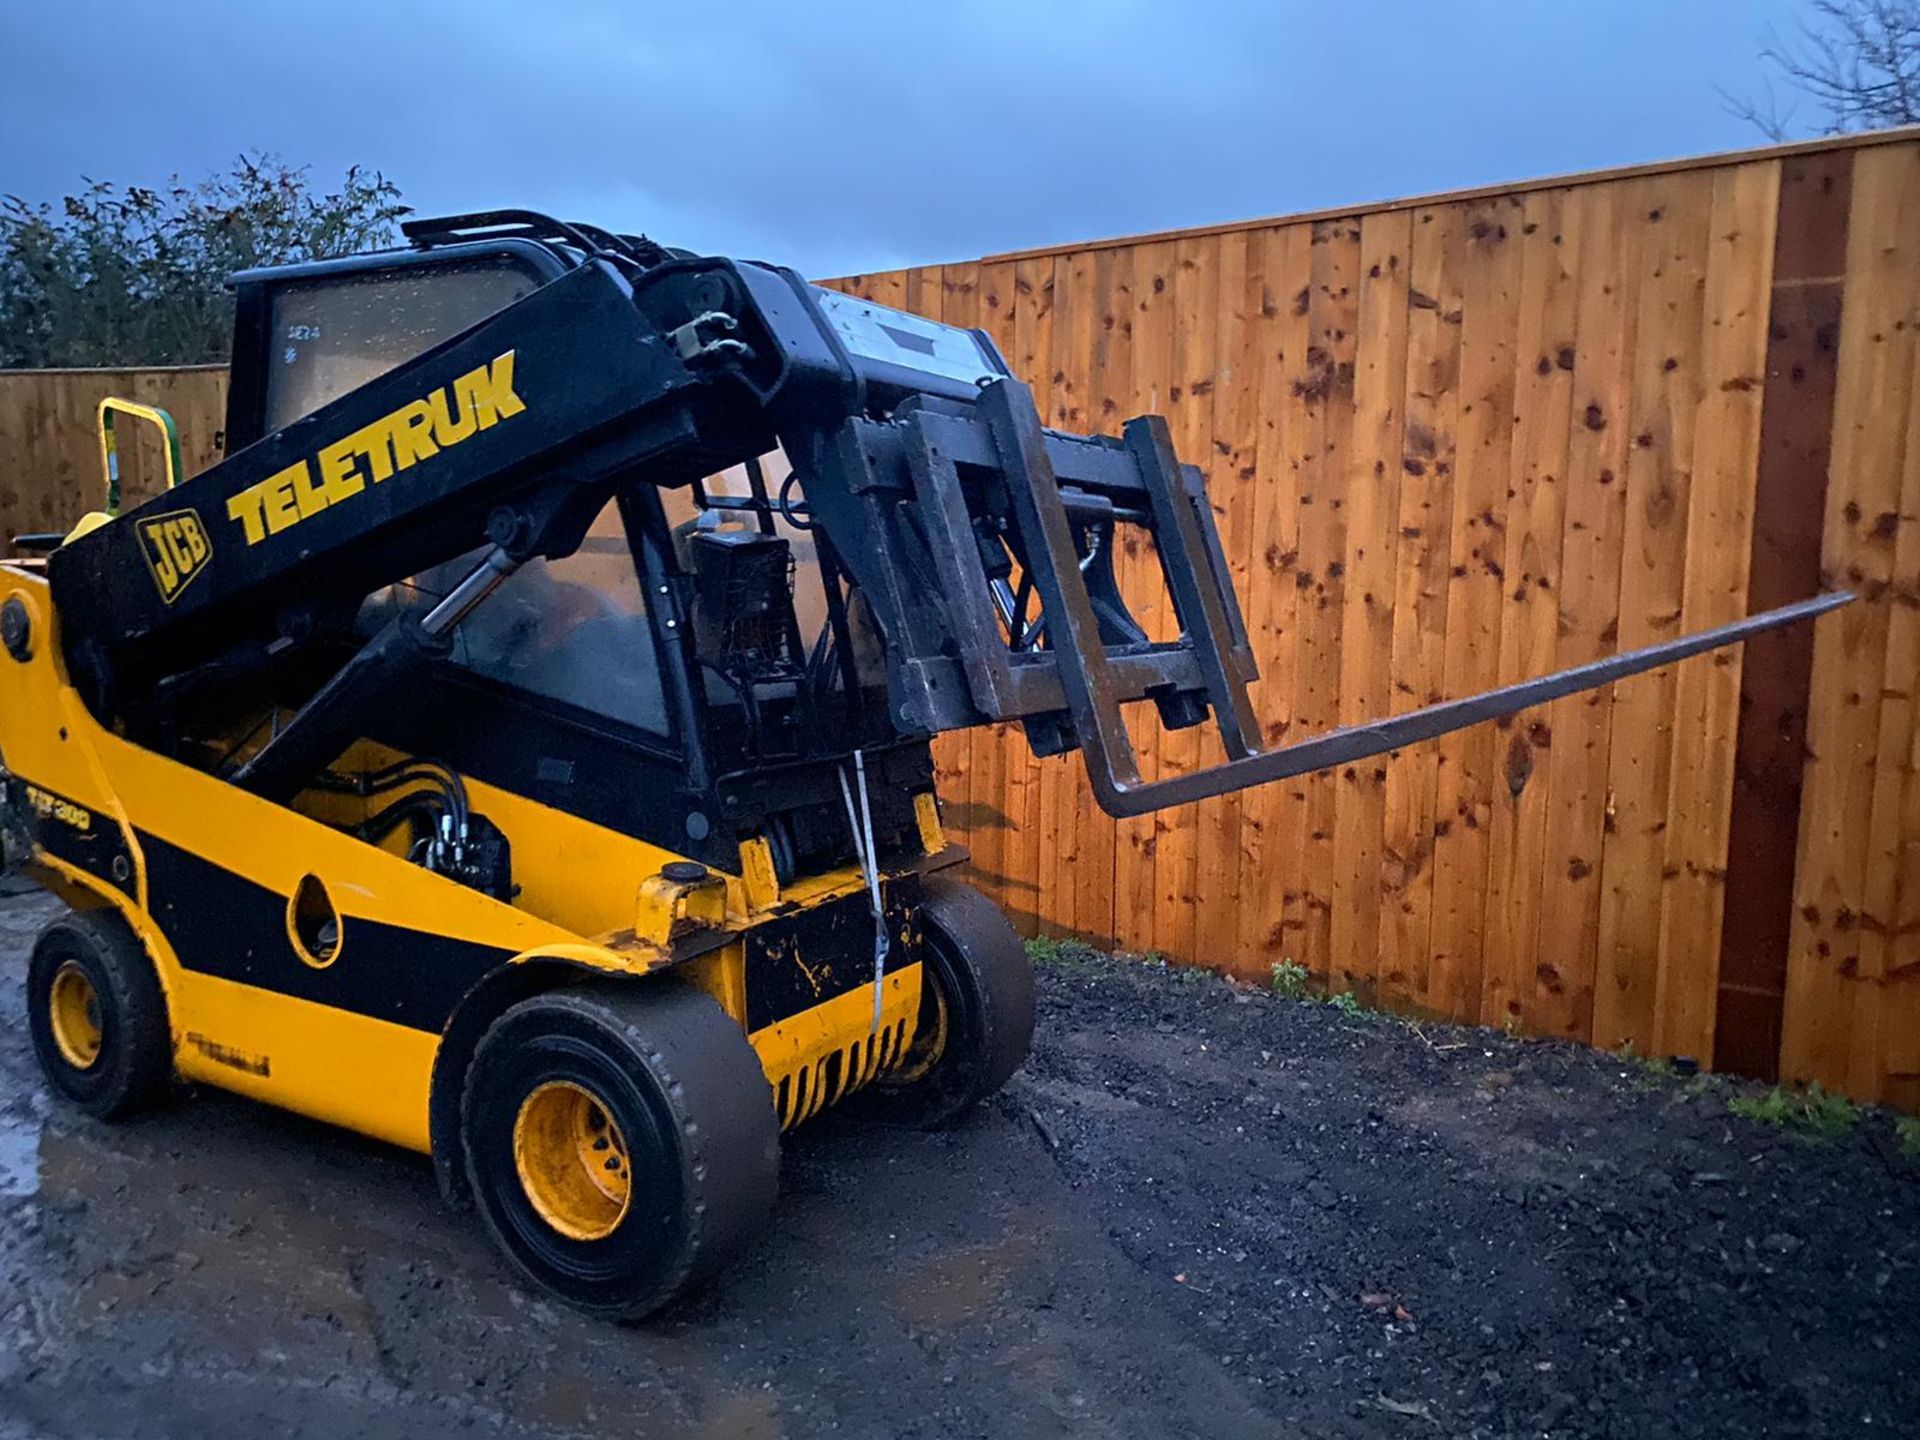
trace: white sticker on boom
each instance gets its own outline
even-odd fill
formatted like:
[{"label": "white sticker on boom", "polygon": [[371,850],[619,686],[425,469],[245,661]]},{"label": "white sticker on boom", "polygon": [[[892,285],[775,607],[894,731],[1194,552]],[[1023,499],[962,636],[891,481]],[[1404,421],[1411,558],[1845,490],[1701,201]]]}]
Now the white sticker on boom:
[{"label": "white sticker on boom", "polygon": [[862,358],[972,385],[985,378],[1003,374],[1002,367],[970,332],[849,295],[814,286],[821,309],[850,352]]}]

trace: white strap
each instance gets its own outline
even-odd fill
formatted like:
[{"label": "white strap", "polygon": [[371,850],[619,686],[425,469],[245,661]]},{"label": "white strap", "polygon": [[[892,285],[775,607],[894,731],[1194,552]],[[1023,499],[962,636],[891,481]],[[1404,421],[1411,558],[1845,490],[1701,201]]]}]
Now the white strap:
[{"label": "white strap", "polygon": [[853,753],[859,799],[857,812],[844,767],[837,772],[848,815],[857,857],[867,884],[874,927],[873,1007],[870,1038],[878,1033],[882,1017],[885,962],[890,951],[890,942],[882,898],[864,763],[864,751],[857,749]]}]

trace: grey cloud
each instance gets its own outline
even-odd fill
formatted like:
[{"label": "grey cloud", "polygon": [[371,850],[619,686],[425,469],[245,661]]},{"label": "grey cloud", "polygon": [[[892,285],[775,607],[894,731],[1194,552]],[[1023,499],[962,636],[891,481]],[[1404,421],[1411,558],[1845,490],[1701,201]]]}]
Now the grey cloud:
[{"label": "grey cloud", "polygon": [[1755,89],[1760,31],[1793,15],[1791,0],[1749,6],[1505,3],[1317,5],[1093,0],[779,4],[345,0],[322,6],[183,0],[165,9],[163,66],[146,64],[127,37],[156,23],[146,5],[0,3],[0,47],[33,63],[13,66],[0,102],[0,190],[50,199],[86,175],[144,182],[205,172],[244,147],[267,147],[326,176],[356,162],[384,169],[423,211],[517,204],[572,214],[698,248],[763,255],[823,274],[1249,216],[1747,144],[1756,138],[1725,112],[1714,88]]}]

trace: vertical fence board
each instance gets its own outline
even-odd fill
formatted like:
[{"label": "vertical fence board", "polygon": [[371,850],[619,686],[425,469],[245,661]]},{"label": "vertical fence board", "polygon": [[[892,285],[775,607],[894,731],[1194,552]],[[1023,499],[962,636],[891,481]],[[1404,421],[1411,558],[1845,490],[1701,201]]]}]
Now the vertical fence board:
[{"label": "vertical fence board", "polygon": [[[1311,230],[1297,225],[1258,232],[1260,282],[1258,315],[1259,397],[1249,554],[1250,592],[1243,597],[1252,651],[1261,675],[1253,694],[1266,745],[1276,746],[1296,737],[1293,630],[1298,601],[1299,513],[1298,407],[1292,403],[1294,369],[1304,364],[1308,343],[1307,307],[1301,295],[1310,262]],[[1290,822],[1303,792],[1292,781],[1248,792],[1241,797],[1240,878],[1236,900],[1239,968],[1256,975],[1294,957],[1286,923],[1286,895],[1298,885],[1299,845]]]},{"label": "vertical fence board", "polygon": [[[1681,633],[1696,418],[1703,399],[1702,344],[1707,255],[1711,231],[1711,176],[1667,176],[1651,186],[1640,258],[1639,335],[1632,384],[1632,442],[1628,450],[1626,530],[1622,555],[1619,645],[1630,648],[1674,638]],[[1593,1040],[1609,1048],[1631,1043],[1640,1053],[1654,1053],[1661,899],[1656,877],[1663,871],[1673,739],[1674,671],[1665,668],[1616,685],[1613,724],[1626,742],[1610,746],[1601,874],[1601,918],[1596,965]]]},{"label": "vertical fence board", "polygon": [[[1091,428],[1111,434],[1128,412],[1132,394],[1132,343],[1133,317],[1131,256],[1123,249],[1097,251],[1093,259],[1092,295],[1093,323],[1087,408]],[[1127,850],[1127,836],[1117,823],[1100,810],[1084,780],[1078,786],[1079,813],[1090,844],[1082,863],[1076,906],[1079,933],[1096,944],[1120,944],[1120,897],[1119,857]],[[1123,553],[1115,556],[1116,574],[1123,577],[1132,559]]]},{"label": "vertical fence board", "polygon": [[[1163,407],[1176,451],[1188,462],[1212,469],[1212,427],[1219,318],[1218,237],[1206,236],[1176,242],[1165,315],[1171,329],[1171,370]],[[1165,955],[1196,956],[1198,817],[1213,818],[1211,804],[1181,806],[1158,817],[1154,865],[1157,895],[1152,948]],[[1199,727],[1163,733],[1159,748],[1163,774],[1187,773],[1212,757],[1202,750]],[[1161,612],[1164,639],[1177,635],[1181,627],[1170,603]]]},{"label": "vertical fence board", "polygon": [[[1449,696],[1489,689],[1498,680],[1504,588],[1503,569],[1515,392],[1513,349],[1518,323],[1523,208],[1514,197],[1501,197],[1469,208],[1463,277],[1459,414],[1452,504],[1447,541],[1447,627],[1441,688]],[[1495,729],[1477,726],[1441,737],[1438,744],[1433,853],[1434,888],[1429,963],[1431,1003],[1450,1014],[1476,1019],[1480,1013],[1486,872]]]},{"label": "vertical fence board", "polygon": [[[1297,728],[1304,738],[1330,730],[1338,724],[1347,550],[1348,452],[1354,425],[1355,363],[1360,229],[1356,221],[1342,220],[1315,224],[1308,315],[1310,338],[1305,371],[1298,379],[1305,416],[1301,506],[1297,676]],[[1303,776],[1305,842],[1298,859],[1299,958],[1337,990],[1346,988],[1332,961],[1331,926],[1335,872],[1336,772]]]},{"label": "vertical fence board", "polygon": [[[1580,231],[1567,225],[1568,192],[1549,189],[1526,197],[1519,220],[1520,284],[1518,327],[1514,347],[1514,422],[1504,551],[1498,681],[1511,684],[1551,670],[1554,658],[1573,369]],[[1543,707],[1514,716],[1497,727],[1487,849],[1481,1015],[1499,1024],[1517,1016],[1550,1033],[1562,1027],[1532,1003],[1537,994],[1539,871],[1546,850],[1545,745],[1548,711]]]},{"label": "vertical fence board", "polygon": [[[1394,601],[1392,656],[1392,713],[1403,713],[1440,699],[1447,632],[1448,573],[1461,357],[1462,293],[1466,216],[1459,205],[1427,209],[1414,216],[1402,468],[1399,508],[1399,559]],[[1396,755],[1389,766],[1385,793],[1379,991],[1387,1003],[1439,1009],[1428,975],[1438,749],[1430,743]]]},{"label": "vertical fence board", "polygon": [[[1642,182],[1579,190],[1571,201],[1570,221],[1582,231],[1558,614],[1557,666],[1583,663],[1617,649],[1626,488],[1624,472],[1631,431],[1630,382],[1637,318],[1638,254],[1651,207]],[[1547,721],[1546,836],[1541,874],[1540,935],[1530,998],[1521,1007],[1572,1008],[1578,1016],[1569,1027],[1581,1034],[1590,1022],[1593,958],[1598,946],[1601,848],[1604,831],[1612,690],[1602,688],[1552,704]]]},{"label": "vertical fence board", "polygon": [[[1890,337],[1900,346],[1909,373],[1906,423],[1904,429],[1893,504],[1875,516],[1869,535],[1875,544],[1891,552],[1889,582],[1883,593],[1869,595],[1885,609],[1885,642],[1878,693],[1880,711],[1872,763],[1873,787],[1871,809],[1865,817],[1866,851],[1856,927],[1858,964],[1851,972],[1851,1042],[1843,1085],[1850,1093],[1888,1099],[1911,1093],[1920,1076],[1911,1059],[1915,1045],[1910,1033],[1920,972],[1915,933],[1900,924],[1903,854],[1914,842],[1905,826],[1914,809],[1908,797],[1914,782],[1915,685],[1920,683],[1920,384],[1913,379],[1920,303],[1894,324]],[[1898,175],[1899,190],[1908,197],[1920,166],[1909,163]]]},{"label": "vertical fence board", "polygon": [[[1350,726],[1387,713],[1391,705],[1393,606],[1398,560],[1398,528],[1407,358],[1411,217],[1403,213],[1370,217],[1361,225],[1352,450],[1347,467],[1345,589],[1341,623],[1338,722]],[[1378,757],[1343,768],[1336,777],[1329,977],[1370,999],[1376,994],[1387,758]]]},{"label": "vertical fence board", "polygon": [[[1217,266],[1219,324],[1215,338],[1216,358],[1211,383],[1211,437],[1205,452],[1195,457],[1209,472],[1208,494],[1224,557],[1238,595],[1248,592],[1248,550],[1253,512],[1247,494],[1257,446],[1254,411],[1257,403],[1257,328],[1250,316],[1257,312],[1258,295],[1249,289],[1259,278],[1257,266],[1249,268],[1249,235],[1242,233],[1220,237]],[[1237,889],[1242,805],[1237,795],[1207,801],[1196,823],[1194,956],[1203,963],[1230,964],[1237,946],[1238,926],[1233,906],[1206,902],[1205,897],[1234,894]],[[1202,753],[1212,760],[1219,748],[1216,744]]]},{"label": "vertical fence board", "polygon": [[[1173,338],[1176,327],[1171,292],[1177,263],[1172,243],[1155,243],[1133,249],[1130,288],[1130,381],[1122,417],[1151,412],[1166,413],[1175,381]],[[1116,927],[1121,946],[1145,952],[1154,949],[1159,928],[1158,847],[1171,824],[1164,812],[1122,822],[1116,858]],[[1152,639],[1171,638],[1173,621],[1156,557],[1137,533],[1126,536],[1116,571],[1137,620]],[[1129,718],[1138,748],[1140,777],[1150,781],[1160,774],[1160,749],[1156,730],[1137,709]]]},{"label": "vertical fence board", "polygon": [[[1040,917],[1057,905],[1060,874],[1051,851],[1044,848],[1042,762],[1033,756],[1019,725],[1007,725],[1000,731],[1006,779],[1006,810],[1010,820],[1001,867],[1002,895],[1018,931],[1029,938],[1040,931]],[[1030,385],[1038,414],[1046,417],[1051,407],[1054,257],[1018,260],[1014,265],[1012,342],[1006,351],[1011,367]]]},{"label": "vertical fence board", "polygon": [[[1008,894],[1007,864],[1013,830],[1025,817],[1015,808],[1008,763],[1014,741],[1006,724],[983,727],[974,733],[971,755],[974,777],[972,810],[974,825],[971,839],[973,867],[990,895],[1012,909],[1018,898]],[[982,263],[978,275],[974,324],[988,332],[1005,355],[1013,352],[1016,299],[1015,265],[1011,262]]]},{"label": "vertical fence board", "polygon": [[[977,814],[976,745],[979,732],[970,730],[944,738],[945,753],[957,773],[941,790],[943,824],[955,841],[973,848],[977,843]],[[949,324],[971,327],[977,323],[979,267],[972,263],[940,266],[939,318]]]},{"label": "vertical fence board", "polygon": [[[1730,622],[1745,614],[1751,549],[1753,479],[1757,472],[1779,173],[1777,161],[1724,170],[1715,176],[1705,302],[1702,379],[1704,397],[1696,426],[1688,523],[1688,561],[1680,628],[1690,631]],[[1685,662],[1677,668],[1654,1035],[1657,1052],[1711,1059],[1729,809],[1739,712],[1741,651],[1736,646]]]},{"label": "vertical fence board", "polygon": [[[1291,257],[1283,295],[1279,374],[1275,375],[1279,451],[1289,512],[1277,583],[1286,594],[1272,616],[1270,694],[1279,702],[1272,719],[1285,725],[1285,740],[1299,742],[1325,727],[1312,711],[1316,684],[1312,666],[1320,537],[1324,530],[1316,510],[1316,458],[1321,431],[1316,384],[1324,354],[1315,329],[1313,303],[1316,275],[1324,276],[1327,257],[1318,226],[1302,224],[1286,232]],[[1273,958],[1303,964],[1317,974],[1326,974],[1326,957],[1311,952],[1306,915],[1314,857],[1310,852],[1310,777],[1297,777],[1265,788],[1270,813],[1263,835],[1271,880],[1267,901],[1274,924],[1266,931]]]},{"label": "vertical fence board", "polygon": [[[1098,807],[1082,805],[1083,770],[1075,758],[1067,755],[1040,762],[1041,924],[1045,933],[1060,936],[1104,933],[1109,921],[1082,916],[1082,904],[1091,886],[1082,871],[1103,848],[1111,852],[1111,826],[1097,823]],[[1049,385],[1048,422],[1058,428],[1079,433],[1097,427],[1097,418],[1088,411],[1096,302],[1093,255],[1078,252],[1055,259]]]}]

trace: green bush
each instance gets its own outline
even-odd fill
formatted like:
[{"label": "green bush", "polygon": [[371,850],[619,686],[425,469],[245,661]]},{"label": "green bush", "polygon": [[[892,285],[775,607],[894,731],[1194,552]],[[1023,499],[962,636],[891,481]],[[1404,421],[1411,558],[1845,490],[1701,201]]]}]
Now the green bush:
[{"label": "green bush", "polygon": [[242,155],[230,169],[191,184],[176,177],[159,188],[93,182],[56,204],[32,204],[14,195],[0,201],[0,368],[167,365],[225,361],[229,354],[233,300],[225,284],[232,273],[252,267],[351,254],[393,243],[396,221],[407,212],[394,185],[376,172],[349,168],[337,190],[322,193],[310,185],[306,171],[265,154]]},{"label": "green bush", "polygon": [[1895,1121],[1895,1131],[1900,1153],[1907,1156],[1920,1157],[1920,1116],[1903,1116]]},{"label": "green bush", "polygon": [[1309,973],[1304,966],[1289,958],[1271,966],[1271,989],[1275,994],[1292,999],[1304,999],[1310,997]]}]

